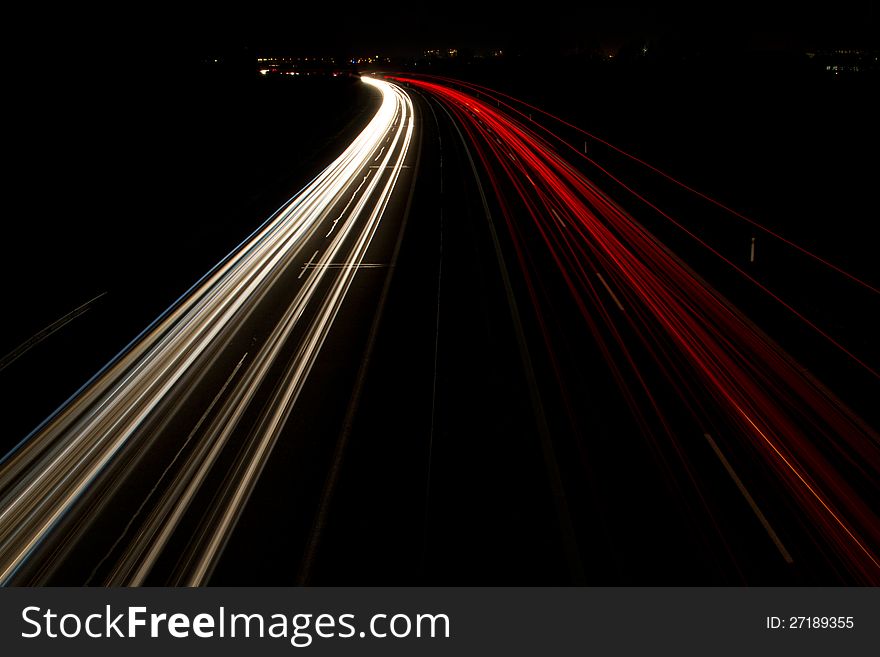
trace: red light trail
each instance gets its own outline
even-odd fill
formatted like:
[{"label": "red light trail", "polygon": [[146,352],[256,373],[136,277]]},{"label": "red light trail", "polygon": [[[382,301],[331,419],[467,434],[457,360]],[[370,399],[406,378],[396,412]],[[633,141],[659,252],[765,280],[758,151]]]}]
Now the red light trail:
[{"label": "red light trail", "polygon": [[[624,150],[602,138],[536,106],[493,89],[477,84],[435,76],[425,75],[420,77],[432,78],[468,88],[477,92],[495,97],[497,103],[522,118],[526,118],[526,114],[514,105],[518,105],[538,113],[603,145],[657,174],[681,188],[705,200],[731,215],[742,220],[766,234],[780,241],[835,272],[875,294],[880,295],[880,289],[824,258],[738,211],[726,205],[644,160]],[[567,141],[540,124],[534,123],[543,133],[559,142],[607,174],[594,160],[570,145]],[[510,102],[501,101],[502,97]]]},{"label": "red light trail", "polygon": [[[536,248],[542,248],[551,258],[638,423],[652,440],[668,440],[690,473],[689,458],[657,395],[651,389],[628,337],[634,335],[698,424],[731,447],[745,446],[757,463],[774,474],[828,551],[834,553],[858,582],[880,585],[880,517],[869,499],[877,499],[880,476],[880,437],[807,373],[794,359],[561,155],[546,136],[515,116],[523,114],[506,103],[490,103],[435,79],[396,77],[440,101],[457,121],[494,191],[549,350],[554,353],[541,313],[542,301],[533,271]],[[676,220],[602,169],[631,193],[662,214],[878,378],[877,371]],[[729,211],[875,293],[876,288],[628,154],[623,153],[676,184]],[[525,231],[541,236],[539,241],[526,239]],[[483,93],[486,88],[454,82]]]}]

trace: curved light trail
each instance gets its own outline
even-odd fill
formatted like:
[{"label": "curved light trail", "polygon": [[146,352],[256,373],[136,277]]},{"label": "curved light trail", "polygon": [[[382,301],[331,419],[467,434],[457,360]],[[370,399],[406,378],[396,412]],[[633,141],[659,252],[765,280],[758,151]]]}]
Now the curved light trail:
[{"label": "curved light trail", "polygon": [[750,455],[756,466],[771,474],[788,496],[787,504],[802,511],[815,537],[858,582],[880,583],[880,517],[871,500],[877,500],[880,477],[880,438],[725,298],[672,253],[611,198],[562,157],[544,137],[497,105],[436,77],[392,77],[432,96],[451,114],[493,188],[552,359],[553,347],[542,319],[544,303],[535,280],[544,276],[533,255],[539,250],[548,255],[645,435],[671,445],[696,486],[687,450],[643,371],[648,363],[640,361],[631,342],[634,338],[692,418],[705,432]]},{"label": "curved light trail", "polygon": [[[235,533],[278,443],[291,437],[291,425],[309,416],[303,393],[346,334],[342,329],[356,304],[346,304],[361,269],[381,267],[383,219],[414,175],[415,106],[398,81],[424,93],[428,107],[442,107],[460,137],[476,182],[511,303],[515,292],[503,262],[515,263],[520,307],[533,309],[535,338],[546,346],[548,380],[568,403],[565,375],[555,338],[584,340],[605,363],[634,422],[673,488],[688,487],[708,528],[723,525],[704,495],[697,450],[710,448],[751,508],[788,567],[804,553],[774,521],[790,518],[811,549],[850,581],[880,584],[880,437],[719,292],[697,274],[563,155],[570,145],[517,110],[516,100],[476,85],[416,75],[385,80],[363,78],[382,98],[374,118],[341,155],[204,277],[0,463],[0,585],[52,583],[55,571],[83,567],[87,583],[123,586],[162,584],[197,586],[209,583]],[[851,353],[749,275],[736,269],[876,376],[876,369]],[[576,333],[557,332],[550,326],[557,302],[573,313]],[[873,286],[798,246],[790,245],[873,293]],[[486,180],[504,227],[496,232],[481,180]],[[741,219],[789,244],[783,237],[724,207]],[[672,221],[676,221],[625,185],[625,189]],[[677,187],[705,196],[659,171]],[[420,197],[444,201],[441,147],[441,195]],[[465,207],[467,185],[453,207]],[[519,326],[518,344],[531,337]],[[627,463],[614,463],[626,475]]]},{"label": "curved light trail", "polygon": [[[410,150],[414,127],[412,102],[399,88],[388,82],[362,78],[382,95],[380,107],[368,125],[342,154],[181,299],[49,420],[0,463],[0,584],[16,583],[16,575],[27,562],[53,559],[51,550],[44,554],[43,545],[76,508],[99,504],[95,491],[100,479],[111,495],[132,472],[129,463],[154,447],[155,430],[177,414],[185,413],[190,390],[223,371],[214,400],[185,439],[182,435],[159,482],[166,488],[158,500],[142,506],[119,541],[124,547],[107,583],[131,585],[142,584],[236,431],[244,436],[239,457],[224,478],[224,488],[202,520],[176,575],[178,582],[195,585],[205,583],[305,383],[379,226]],[[245,352],[230,353],[230,346],[280,293],[289,303],[263,342]],[[298,344],[279,384],[268,375],[291,339]],[[262,404],[258,392],[269,387],[270,404]],[[257,418],[244,427],[241,423],[249,412]]]}]

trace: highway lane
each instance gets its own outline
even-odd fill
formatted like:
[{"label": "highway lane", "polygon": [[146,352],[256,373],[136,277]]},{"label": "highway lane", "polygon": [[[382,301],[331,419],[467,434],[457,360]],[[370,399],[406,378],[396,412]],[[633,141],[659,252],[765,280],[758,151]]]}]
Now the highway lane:
[{"label": "highway lane", "polygon": [[[865,474],[876,467],[876,435],[747,319],[569,163],[528,131],[528,127],[448,85],[438,89],[407,79],[437,120],[425,129],[433,165],[422,165],[423,184],[414,204],[429,229],[407,235],[401,255],[418,251],[421,261],[409,264],[414,290],[400,280],[392,292],[364,401],[353,419],[351,445],[316,553],[299,580],[319,584],[573,582],[604,584],[822,584],[872,581],[875,574],[869,543],[847,533],[854,526],[863,537],[876,532],[876,480]],[[821,504],[829,494],[848,519]],[[550,446],[541,435],[540,408],[547,422]],[[514,306],[518,309],[523,338],[516,337]],[[520,345],[525,342],[533,372],[529,373]],[[536,406],[530,380],[540,394]]]},{"label": "highway lane", "polygon": [[[299,580],[315,584],[529,584],[718,583],[732,580],[729,572],[719,574],[710,551],[683,519],[677,494],[664,492],[666,482],[649,449],[641,446],[627,406],[607,377],[603,361],[585,338],[578,316],[567,313],[557,280],[545,292],[554,307],[544,308],[558,358],[569,367],[563,382],[558,381],[509,238],[502,213],[480,164],[474,169],[456,121],[436,99],[413,90],[416,101],[425,106],[425,149],[414,206],[420,224],[407,233],[395,282],[363,403],[354,419],[350,448],[317,553]],[[526,373],[502,270],[502,261],[513,290],[533,372]],[[538,389],[547,426],[541,431],[529,384]],[[499,262],[493,231],[503,252]],[[560,476],[563,489],[551,481]],[[548,429],[551,450],[545,450]]]},{"label": "highway lane", "polygon": [[457,132],[440,106],[416,90],[411,94],[423,120],[423,152],[411,213],[371,362],[365,373],[364,393],[351,417],[346,450],[321,526],[311,528],[312,553],[301,564],[297,582],[321,585],[356,584],[368,585],[558,583],[578,581],[571,573],[533,407],[507,296],[479,188]]},{"label": "highway lane", "polygon": [[[0,473],[0,581],[7,583],[77,582],[77,576],[95,583],[142,584],[151,576],[157,581],[196,585],[207,581],[294,407],[364,265],[374,268],[370,249],[390,202],[408,189],[415,126],[412,103],[400,90],[384,82],[365,80],[383,96],[377,115],[346,151],[137,339],[133,344],[53,417],[4,459]],[[153,572],[182,528],[197,538],[175,553],[166,572]]]},{"label": "highway lane", "polygon": [[[567,584],[859,583],[872,577],[871,563],[845,530],[873,531],[870,503],[878,491],[869,476],[877,451],[866,428],[768,339],[569,163],[517,121],[454,89],[436,89],[410,81],[404,90],[384,88],[385,127],[345,164],[339,180],[326,171],[166,315],[92,386],[108,385],[63,412],[3,465],[0,548],[9,583],[176,584]],[[833,497],[835,510],[816,503]]]},{"label": "highway lane", "polygon": [[[573,435],[584,444],[579,460],[603,481],[602,468],[612,468],[624,485],[601,484],[616,493],[605,497],[605,515],[615,520],[628,496],[657,510],[656,517],[635,510],[654,530],[634,532],[632,565],[623,562],[623,570],[647,562],[643,535],[663,536],[662,562],[652,566],[661,582],[674,565],[685,578],[754,581],[761,578],[874,582],[878,575],[876,498],[877,436],[770,339],[532,130],[526,116],[513,117],[450,84],[408,80],[440,100],[453,116],[498,201],[511,262],[518,262],[522,273],[521,308],[531,299],[537,341],[547,344],[548,380],[557,379],[562,398],[569,398],[558,417],[580,417],[584,427]],[[636,424],[637,432],[614,431],[628,448],[611,460],[590,458],[598,443],[589,435],[602,415],[608,423]],[[749,485],[760,489],[761,508],[772,507],[774,520],[769,523],[734,492],[742,480],[731,471],[748,473]],[[609,398],[601,384],[603,377],[625,402],[616,414],[607,412],[622,405],[605,402],[591,413],[582,413],[583,400]],[[766,525],[782,522],[795,556],[793,569],[789,555]],[[718,468],[730,465],[722,453],[734,453],[739,463],[719,481]],[[631,467],[647,446],[646,467]],[[578,364],[592,363],[589,377],[578,371]],[[777,565],[757,566],[775,555]],[[666,537],[675,526],[682,539]],[[731,518],[745,509],[747,515],[732,523]],[[585,361],[591,350],[601,358]],[[619,543],[618,530],[607,535]]]}]

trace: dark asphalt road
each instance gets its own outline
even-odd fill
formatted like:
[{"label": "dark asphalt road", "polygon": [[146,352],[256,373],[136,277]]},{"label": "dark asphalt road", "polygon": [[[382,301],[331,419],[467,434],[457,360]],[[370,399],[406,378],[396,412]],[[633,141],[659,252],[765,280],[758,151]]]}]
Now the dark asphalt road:
[{"label": "dark asphalt road", "polygon": [[[744,453],[728,452],[724,461],[633,335],[629,337],[649,389],[669,412],[672,441],[645,437],[549,256],[540,249],[540,237],[525,219],[512,234],[486,180],[487,173],[442,103],[413,89],[415,137],[379,229],[362,260],[375,266],[360,270],[311,367],[311,373],[241,509],[206,582],[217,585],[535,585],[584,583],[595,585],[766,585],[851,583],[814,539],[807,521],[786,499],[779,484]],[[41,548],[46,558],[26,563],[15,583],[83,584],[127,581],[113,564],[126,561],[125,537],[145,519],[142,499],[158,507],[164,496],[180,494],[170,486],[200,442],[180,443],[201,417],[200,432],[221,425],[238,381],[303,284],[303,266],[326,247],[326,231],[318,228],[283,262],[282,272],[250,311],[247,321],[221,334],[202,360],[211,366],[193,370],[136,435],[137,446],[112,463]],[[251,433],[284,385],[322,305],[315,301],[286,340],[199,491],[193,497],[143,584],[184,583],[196,556],[205,546],[236,483],[236,468],[254,458]],[[789,564],[742,492],[747,489],[794,560]],[[313,298],[323,300],[331,289],[332,275],[320,283]],[[345,208],[356,192],[350,188],[334,204]],[[527,251],[527,268],[520,269],[517,252]],[[526,216],[513,200],[512,216]]]},{"label": "dark asphalt road", "polygon": [[[631,341],[656,399],[668,410],[674,439],[666,442],[644,436],[547,254],[529,247],[531,267],[528,273],[540,294],[537,308],[530,303],[523,272],[516,269],[515,250],[492,195],[483,209],[484,171],[472,169],[466,147],[451,118],[437,102],[418,94],[424,129],[422,163],[413,208],[361,402],[353,419],[343,466],[317,553],[299,580],[315,584],[535,584],[540,583],[781,585],[849,582],[815,542],[808,522],[790,506],[774,477],[743,453],[727,452],[722,460],[707,437],[631,335]],[[494,226],[518,311],[514,321],[490,225]],[[789,564],[732,476],[732,470],[794,562]],[[517,230],[526,248],[541,241],[524,220]],[[520,324],[532,371],[524,367],[515,324]],[[530,389],[539,392],[536,407]]]},{"label": "dark asphalt road", "polygon": [[[136,420],[132,433],[85,487],[47,489],[66,510],[54,519],[52,531],[39,541],[39,554],[30,556],[16,571],[15,583],[186,583],[209,577],[218,559],[205,566],[204,554],[220,555],[259,477],[262,486],[278,482],[263,466],[277,444],[284,483],[295,482],[305,499],[316,494],[313,484],[331,441],[324,434],[335,431],[362,351],[374,305],[388,273],[414,174],[419,144],[403,97],[386,91],[376,127],[364,133],[366,141],[340,163],[319,190],[304,199],[279,226],[230,262],[228,272],[245,271],[249,287],[209,287],[196,302],[234,309],[235,315],[218,315],[217,329],[211,329],[212,305],[190,312],[190,301],[181,302],[188,318],[154,331],[143,368],[153,359],[158,370],[139,385],[137,369],[123,360],[108,371],[109,382],[124,376],[124,385],[135,397],[120,404],[121,415],[101,421],[96,430],[114,432],[128,413],[140,413],[154,393],[148,390],[182,363],[188,363],[167,393],[160,393],[149,413]],[[265,537],[292,529],[293,518],[274,515],[288,508],[305,511],[316,505],[275,489],[271,500],[286,499],[284,504],[261,505],[259,491],[249,509],[256,509]],[[43,459],[38,445],[10,460],[4,473],[10,504],[25,503],[40,480],[40,470],[15,474],[27,458]],[[59,452],[75,473],[107,449],[107,438],[76,427],[69,432],[74,451]],[[176,335],[197,334],[217,330],[203,348],[188,337],[165,355],[155,350]],[[261,576],[257,564],[270,563],[277,578],[279,564],[251,554],[252,569],[237,569],[253,580]],[[102,407],[110,414],[116,401],[78,401],[89,419]],[[40,506],[22,521],[42,523]],[[297,407],[295,422],[283,424],[291,404]],[[302,400],[298,396],[307,377],[310,385]],[[297,228],[300,216],[316,216]],[[7,542],[6,550],[25,549]],[[259,543],[249,542],[249,548],[261,551]],[[58,421],[77,416],[66,412]],[[94,447],[78,447],[93,440]]]}]

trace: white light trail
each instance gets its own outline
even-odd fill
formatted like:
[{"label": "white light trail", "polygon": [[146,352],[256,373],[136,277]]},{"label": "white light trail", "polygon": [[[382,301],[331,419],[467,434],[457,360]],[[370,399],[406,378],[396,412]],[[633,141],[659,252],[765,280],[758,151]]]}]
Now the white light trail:
[{"label": "white light trail", "polygon": [[[55,416],[0,465],[0,584],[9,584],[17,571],[115,458],[136,446],[138,433],[163,405],[172,404],[179,389],[213,362],[228,337],[249,318],[284,272],[302,265],[301,285],[278,324],[239,376],[228,397],[171,484],[174,495],[165,495],[148,517],[111,577],[115,583],[141,584],[246,411],[276,358],[309,307],[320,304],[272,401],[249,434],[247,456],[237,467],[232,483],[211,516],[210,532],[204,528],[198,550],[191,554],[192,571],[185,576],[188,583],[202,583],[218,557],[294,405],[380,223],[407,156],[413,132],[413,106],[408,96],[393,84],[362,77],[382,94],[382,102],[374,117],[351,145],[332,163],[221,264]],[[370,176],[369,164],[382,158],[380,173]],[[315,239],[326,240],[305,266],[306,256],[314,251]],[[331,265],[342,261],[356,266],[337,268]],[[333,221],[328,233],[325,220]]]}]

